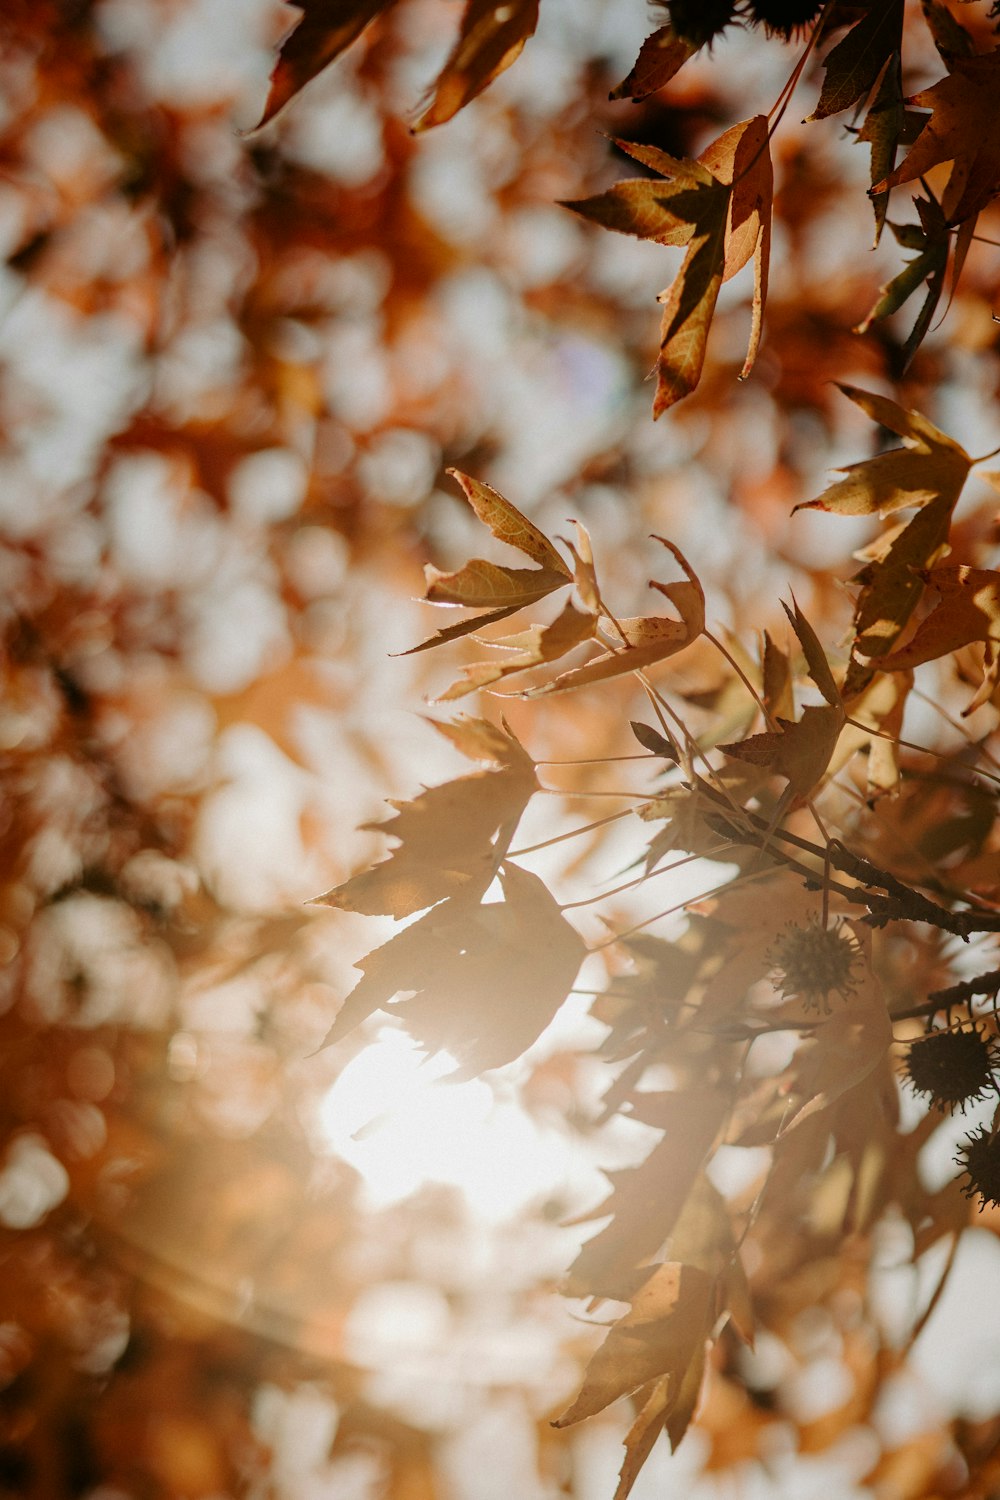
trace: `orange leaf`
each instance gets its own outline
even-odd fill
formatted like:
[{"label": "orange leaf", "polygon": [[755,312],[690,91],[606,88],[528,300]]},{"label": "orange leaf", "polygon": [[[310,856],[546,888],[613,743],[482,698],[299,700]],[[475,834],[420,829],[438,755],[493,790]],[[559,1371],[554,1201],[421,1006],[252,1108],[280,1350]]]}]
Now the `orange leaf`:
[{"label": "orange leaf", "polygon": [[563,1428],[599,1412],[621,1396],[630,1394],[654,1379],[667,1376],[670,1399],[661,1408],[661,1425],[678,1394],[688,1369],[703,1351],[713,1317],[713,1278],[699,1268],[674,1262],[658,1265],[631,1300],[631,1310],[616,1324],[588,1364],[579,1396],[553,1425]]},{"label": "orange leaf", "polygon": [[302,13],[281,42],[263,115],[256,129],[272,120],[288,101],[343,52],[379,14],[389,9],[394,0],[295,0],[295,5]]},{"label": "orange leaf", "polygon": [[447,1049],[463,1066],[452,1078],[468,1077],[511,1061],[532,1045],[565,999],[585,954],[584,945],[539,877],[508,862],[500,874],[504,900],[480,905],[464,896],[449,899],[403,930],[359,963],[364,975],[347,998],[323,1044],[333,1044],[377,1010],[386,1008],[397,994],[410,993],[399,1012],[418,1043],[431,1050]]},{"label": "orange leaf", "polygon": [[488,641],[489,646],[515,651],[513,659],[502,661],[493,660],[473,664],[463,669],[463,677],[454,682],[436,701],[457,699],[509,676],[558,659],[594,635],[596,620],[592,614],[579,611],[568,601],[559,616],[548,626],[534,626],[515,636]]},{"label": "orange leaf", "polygon": [[[495,769],[456,779],[428,789],[411,802],[390,801],[396,815],[381,823],[363,825],[383,831],[400,841],[386,860],[314,899],[317,903],[371,915],[409,916],[450,896],[464,895],[478,901],[491,882],[526,804],[538,787],[533,762],[510,735],[510,753]],[[490,740],[490,760],[500,754],[495,726],[487,725],[484,731],[465,728],[464,739]]]},{"label": "orange leaf", "polygon": [[476,515],[498,539],[540,564],[536,569],[512,568],[475,558],[454,572],[445,573],[428,565],[425,569],[428,585],[425,597],[428,602],[470,608],[487,607],[487,612],[462,621],[435,634],[404,654],[412,654],[460,637],[502,619],[572,581],[573,576],[549,539],[496,490],[455,469],[447,471],[457,480]]},{"label": "orange leaf", "polygon": [[698,49],[696,45],[678,36],[670,26],[661,26],[643,42],[636,62],[629,74],[609,95],[612,100],[627,98],[639,100],[665,86]]},{"label": "orange leaf", "polygon": [[514,62],[536,29],[540,0],[468,0],[461,24],[459,37],[435,84],[431,103],[413,127],[419,131],[444,123],[474,98]]},{"label": "orange leaf", "polygon": [[954,506],[972,463],[964,449],[917,412],[905,410],[887,398],[841,383],[838,388],[876,421],[903,437],[904,446],[841,470],[847,477],[832,484],[821,496],[794,509],[816,509],[850,515],[888,514],[903,507],[921,505],[946,496]]},{"label": "orange leaf", "polygon": [[947,221],[952,226],[979,213],[1000,190],[1000,112],[996,106],[1000,91],[1000,48],[983,55],[951,58],[949,75],[930,88],[912,96],[909,102],[934,111],[901,165],[871,189],[873,193],[884,192],[905,183],[918,180],[936,166],[950,161],[954,164],[940,203]]},{"label": "orange leaf", "polygon": [[625,639],[620,650],[610,650],[579,667],[562,674],[551,683],[530,691],[528,696],[537,696],[557,691],[563,691],[605,680],[631,671],[644,669],[676,654],[700,635],[704,628],[704,594],[699,580],[678,548],[663,538],[657,537],[673,554],[687,575],[687,580],[669,585],[653,581],[649,584],[671,600],[681,618],[676,620],[665,617],[637,617],[617,621]]},{"label": "orange leaf", "polygon": [[798,796],[807,797],[825,774],[844,723],[844,710],[838,706],[805,707],[800,721],[777,720],[781,729],[758,734],[739,742],[719,746],[726,754],[769,770],[786,778],[792,791]]}]

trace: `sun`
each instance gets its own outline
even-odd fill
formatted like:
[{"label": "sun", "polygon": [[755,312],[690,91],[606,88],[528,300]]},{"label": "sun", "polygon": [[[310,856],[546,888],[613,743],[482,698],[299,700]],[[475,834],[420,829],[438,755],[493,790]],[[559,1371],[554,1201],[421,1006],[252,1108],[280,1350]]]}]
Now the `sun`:
[{"label": "sun", "polygon": [[566,1133],[539,1123],[517,1103],[505,1069],[494,1087],[480,1079],[450,1083],[446,1076],[457,1064],[445,1051],[427,1057],[403,1031],[383,1026],[374,1040],[348,1063],[324,1095],[319,1106],[319,1125],[326,1146],[360,1173],[369,1204],[376,1209],[402,1200],[427,1183],[450,1185],[461,1191],[475,1217],[498,1223],[559,1189],[574,1172],[573,1146]]}]

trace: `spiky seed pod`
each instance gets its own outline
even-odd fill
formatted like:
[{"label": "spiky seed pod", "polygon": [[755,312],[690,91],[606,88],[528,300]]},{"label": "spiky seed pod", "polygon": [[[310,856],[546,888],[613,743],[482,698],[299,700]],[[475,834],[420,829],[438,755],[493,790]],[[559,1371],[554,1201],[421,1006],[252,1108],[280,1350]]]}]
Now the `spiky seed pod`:
[{"label": "spiky seed pod", "polygon": [[981,1197],[980,1212],[988,1205],[1000,1206],[1000,1135],[994,1136],[990,1129],[984,1126],[966,1137],[955,1160],[969,1180],[962,1188],[963,1193],[970,1198],[977,1194]]},{"label": "spiky seed pod", "polygon": [[790,923],[767,955],[776,986],[786,998],[799,998],[806,1009],[830,1013],[829,996],[834,993],[845,999],[855,988],[852,971],[859,952],[856,940],[840,923],[825,928],[818,918],[812,918],[803,925]]},{"label": "spiky seed pod", "polygon": [[664,0],[671,27],[677,36],[694,47],[699,48],[709,44],[735,20],[735,5],[732,0]]},{"label": "spiky seed pod", "polygon": [[993,1086],[994,1046],[985,1037],[979,1028],[974,1026],[966,1029],[932,1032],[910,1045],[904,1065],[908,1082],[917,1093],[924,1095],[936,1109],[951,1111],[957,1108],[963,1110],[967,1104],[982,1097]]},{"label": "spiky seed pod", "polygon": [[748,0],[747,18],[756,24],[763,24],[769,33],[779,35],[787,42],[814,20],[822,8],[823,0]]}]

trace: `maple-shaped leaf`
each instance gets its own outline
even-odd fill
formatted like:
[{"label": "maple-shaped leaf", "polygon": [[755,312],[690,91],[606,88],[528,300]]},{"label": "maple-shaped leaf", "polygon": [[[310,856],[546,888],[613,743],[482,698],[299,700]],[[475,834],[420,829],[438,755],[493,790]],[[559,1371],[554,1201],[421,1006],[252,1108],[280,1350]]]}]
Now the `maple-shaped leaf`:
[{"label": "maple-shaped leaf", "polygon": [[[867,143],[870,148],[870,180],[873,185],[885,179],[894,167],[898,147],[905,131],[907,116],[903,101],[900,52],[894,50],[886,61],[870,106],[857,138],[859,143]],[[875,225],[874,246],[878,245],[885,222],[889,200],[888,191],[871,194]]]},{"label": "maple-shaped leaf", "polygon": [[472,608],[486,607],[487,612],[468,618],[435,634],[405,654],[412,654],[460,637],[506,617],[571,582],[573,576],[552,543],[532,522],[493,488],[455,469],[447,471],[457,480],[476,515],[499,540],[522,552],[540,566],[526,569],[508,567],[477,558],[448,574],[428,565],[425,570],[427,581],[426,600],[431,603]]},{"label": "maple-shaped leaf", "polygon": [[949,75],[938,83],[910,98],[909,102],[932,110],[931,116],[900,166],[873,187],[872,192],[885,192],[897,186],[920,179],[934,167],[947,162],[954,163],[940,202],[947,222],[952,226],[978,214],[1000,190],[1000,110],[996,109],[1000,91],[1000,48],[985,55],[951,58]]},{"label": "maple-shaped leaf", "polygon": [[[872,323],[895,313],[921,285],[926,284],[926,294],[915,322],[903,346],[901,364],[903,372],[908,367],[928,330],[943,289],[951,241],[949,230],[939,206],[931,200],[917,199],[917,206],[922,225],[890,225],[896,238],[904,247],[918,252],[902,271],[881,287],[879,297],[855,331],[864,334]],[[884,195],[872,202],[884,202]]]},{"label": "maple-shaped leaf", "polygon": [[828,704],[839,709],[841,705],[840,693],[825,653],[813,628],[793,598],[793,610],[783,603],[783,607],[802,648],[809,675]]},{"label": "maple-shaped leaf", "polygon": [[967,452],[918,412],[905,410],[889,399],[850,385],[838,383],[839,389],[875,421],[897,433],[905,445],[838,471],[845,475],[815,499],[797,506],[794,510],[815,509],[849,515],[885,515],[905,506],[923,505],[946,496],[954,506],[972,463]]},{"label": "maple-shaped leaf", "polygon": [[886,671],[907,670],[932,660],[940,659],[973,642],[982,642],[986,646],[983,683],[964,713],[970,713],[988,698],[996,685],[998,674],[997,650],[1000,645],[1000,573],[966,566],[941,566],[925,572],[922,578],[941,595],[939,602],[918,628],[911,642],[882,659],[881,666]]},{"label": "maple-shaped leaf", "polygon": [[830,51],[824,61],[825,77],[817,107],[809,119],[818,120],[840,112],[856,104],[871,92],[891,55],[899,52],[902,41],[904,0],[879,0],[868,7],[864,15]]},{"label": "maple-shaped leaf", "polygon": [[540,0],[467,0],[457,41],[434,86],[431,102],[413,127],[419,131],[438,125],[450,119],[514,62],[536,29]]},{"label": "maple-shaped leaf", "polygon": [[[890,539],[853,579],[862,586],[856,605],[854,652],[884,668],[884,660],[907,623],[923,592],[923,572],[947,550],[954,500],[949,496],[941,496],[921,508],[904,527],[890,535]],[[864,690],[870,670],[859,666],[854,659],[848,672],[844,690],[846,698]]]},{"label": "maple-shaped leaf", "polygon": [[[400,845],[385,860],[315,899],[317,903],[371,915],[409,916],[448,897],[463,894],[477,901],[492,881],[527,802],[538,788],[533,762],[513,736],[488,724],[477,733],[467,727],[463,737],[450,736],[461,750],[472,744],[484,749],[489,730],[490,754],[475,754],[497,767],[427,789],[410,802],[390,800],[396,814],[383,822],[362,825],[396,838]],[[505,755],[495,737],[502,732],[507,745]]]},{"label": "maple-shaped leaf", "polygon": [[762,694],[765,707],[772,718],[793,719],[795,710],[794,689],[790,658],[765,630],[762,668]]},{"label": "maple-shaped leaf", "polygon": [[680,69],[699,49],[695,43],[679,36],[669,24],[658,28],[643,42],[636,62],[626,78],[609,94],[612,101],[628,98],[638,101],[657,91],[671,81]]},{"label": "maple-shaped leaf", "polygon": [[728,755],[782,776],[788,781],[790,790],[798,797],[807,797],[825,775],[845,720],[844,710],[841,706],[824,705],[804,707],[800,721],[777,720],[778,728],[760,733],[738,742],[720,745],[720,749]]},{"label": "maple-shaped leaf", "polygon": [[[562,1428],[596,1414],[621,1396],[631,1394],[654,1379],[667,1377],[672,1395],[678,1394],[689,1366],[702,1351],[714,1317],[713,1278],[701,1268],[671,1262],[656,1266],[630,1300],[630,1311],[615,1324],[587,1367],[578,1397],[553,1425]],[[664,1406],[662,1414],[664,1421],[670,1406]]]},{"label": "maple-shaped leaf", "polygon": [[[420,1045],[430,1050],[446,1049],[461,1065],[453,1079],[468,1077],[515,1060],[538,1038],[568,994],[586,951],[583,943],[540,878],[507,861],[499,874],[504,900],[481,904],[464,896],[448,899],[368,955],[359,965],[363,976],[346,1000],[323,1044],[336,1042],[373,1013],[391,1006]],[[392,1007],[393,997],[406,993],[411,997]]]},{"label": "maple-shaped leaf", "polygon": [[650,585],[666,596],[678,611],[679,619],[658,616],[629,618],[616,621],[617,629],[624,638],[619,649],[611,649],[587,663],[562,674],[553,681],[529,692],[529,697],[572,689],[608,679],[631,671],[644,669],[677,654],[701,634],[705,623],[705,599],[701,584],[687,560],[675,545],[663,538],[657,537],[672,553],[687,576],[686,581],[670,584],[651,581]]},{"label": "maple-shaped leaf", "polygon": [[584,1244],[569,1271],[566,1290],[570,1296],[618,1296],[636,1270],[656,1254],[671,1235],[732,1100],[723,1089],[698,1088],[666,1093],[633,1096],[633,1117],[664,1131],[664,1137],[639,1166],[608,1174],[612,1187],[611,1195],[590,1216],[612,1213],[611,1221]]},{"label": "maple-shaped leaf", "polygon": [[390,8],[395,0],[294,0],[295,8],[302,12],[280,44],[264,111],[256,129],[269,122],[288,101],[353,43],[376,17]]},{"label": "maple-shaped leaf", "polygon": [[752,330],[742,376],[748,374],[758,350],[767,285],[773,180],[766,118],[759,115],[733,126],[706,148],[697,161],[673,159],[656,148],[618,141],[619,146],[665,179],[664,183],[643,179],[621,182],[602,194],[565,205],[605,227],[668,245],[687,245],[687,253],[674,283],[658,297],[663,306],[654,418],[695,389],[703,366],[708,334],[720,287],[754,257],[755,265]]},{"label": "maple-shaped leaf", "polygon": [[594,615],[578,610],[568,601],[559,616],[549,625],[532,627],[514,636],[491,639],[488,643],[491,647],[512,652],[511,657],[505,661],[492,660],[473,664],[464,668],[462,676],[440,695],[437,701],[454,700],[476,690],[488,687],[504,678],[559,659],[575,647],[592,638],[597,624]]}]

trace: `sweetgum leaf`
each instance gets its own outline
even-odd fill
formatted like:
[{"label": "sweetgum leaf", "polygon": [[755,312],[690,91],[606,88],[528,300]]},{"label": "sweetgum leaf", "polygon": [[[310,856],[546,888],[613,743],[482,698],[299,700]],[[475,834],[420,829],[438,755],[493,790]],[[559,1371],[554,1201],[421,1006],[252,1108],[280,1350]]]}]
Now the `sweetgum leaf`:
[{"label": "sweetgum leaf", "polygon": [[414,129],[421,131],[448,121],[516,60],[537,26],[539,0],[467,0],[457,41],[435,84],[431,101],[416,123]]},{"label": "sweetgum leaf", "polygon": [[478,689],[486,688],[507,677],[559,659],[571,650],[593,637],[597,621],[591,613],[579,611],[568,601],[559,616],[547,626],[533,626],[516,636],[488,641],[490,646],[515,653],[506,661],[489,660],[464,667],[462,676],[440,695],[438,701],[454,700]]},{"label": "sweetgum leaf", "polygon": [[[713,1277],[698,1267],[673,1262],[657,1265],[632,1298],[629,1313],[616,1323],[587,1366],[579,1395],[553,1425],[562,1428],[596,1414],[621,1396],[631,1394],[650,1381],[665,1376],[675,1400],[683,1385],[684,1377],[702,1350],[713,1319]],[[669,1403],[662,1408],[662,1422],[671,1408]]]},{"label": "sweetgum leaf", "polygon": [[970,469],[971,459],[958,444],[917,412],[905,410],[889,399],[845,384],[838,387],[871,417],[903,438],[904,446],[840,470],[846,477],[833,483],[822,495],[794,509],[817,509],[848,515],[886,515],[902,507],[921,505],[946,496],[953,507]]},{"label": "sweetgum leaf", "polygon": [[[537,1039],[566,997],[585,954],[584,945],[539,877],[507,862],[500,873],[504,900],[481,905],[466,893],[446,900],[361,960],[362,977],[344,1003],[322,1046],[333,1044],[376,1011],[392,1006],[421,1045],[431,1050],[447,1049],[462,1065],[453,1078],[470,1077],[514,1060]],[[411,996],[396,1007],[393,999],[402,993]]]},{"label": "sweetgum leaf", "polygon": [[824,60],[825,76],[819,100],[810,120],[818,120],[840,112],[856,104],[870,93],[890,56],[900,50],[903,30],[904,0],[877,0],[828,54]]},{"label": "sweetgum leaf", "polygon": [[[497,768],[462,777],[425,790],[411,802],[391,801],[396,814],[383,822],[363,826],[382,831],[400,842],[387,859],[316,898],[317,903],[371,915],[384,914],[401,919],[447,898],[461,895],[477,901],[492,881],[525,805],[538,787],[533,762],[510,735],[510,756],[497,762],[496,728],[490,724],[491,758]],[[481,744],[487,731],[467,728],[465,738],[475,735]]]},{"label": "sweetgum leaf", "polygon": [[395,0],[295,0],[295,6],[301,13],[280,44],[264,111],[256,129],[268,123],[297,93],[354,42],[375,18],[389,9]]},{"label": "sweetgum leaf", "polygon": [[638,101],[665,86],[688,60],[699,50],[695,44],[678,36],[668,24],[659,28],[644,40],[635,64],[625,79],[610,94],[611,101],[627,98]]},{"label": "sweetgum leaf", "polygon": [[939,164],[953,162],[952,170],[940,202],[947,222],[953,226],[979,213],[1000,190],[1000,111],[996,108],[1000,91],[1000,49],[983,55],[951,58],[949,75],[934,86],[911,97],[910,102],[934,111],[901,165],[871,189],[876,194],[919,179]]}]

